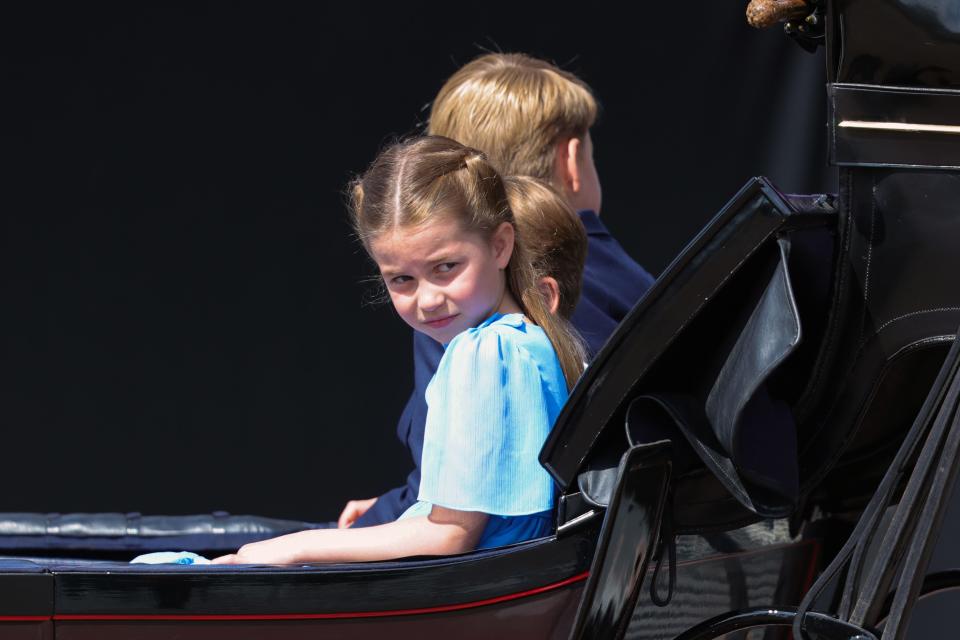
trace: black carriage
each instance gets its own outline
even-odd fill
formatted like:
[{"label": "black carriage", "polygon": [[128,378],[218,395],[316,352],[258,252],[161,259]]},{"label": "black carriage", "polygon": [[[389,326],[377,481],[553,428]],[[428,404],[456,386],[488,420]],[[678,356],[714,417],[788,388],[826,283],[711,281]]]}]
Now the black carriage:
[{"label": "black carriage", "polygon": [[955,572],[925,576],[934,537],[949,496],[960,451],[960,349],[953,345],[960,320],[960,290],[955,284],[960,220],[960,13],[937,0],[836,0],[829,2],[754,0],[751,19],[785,23],[787,32],[806,48],[827,42],[830,159],[839,169],[839,195],[790,196],[759,177],[744,186],[674,261],[626,319],[579,382],[540,456],[559,488],[555,535],[510,547],[449,557],[338,565],[264,566],[127,565],[127,558],[143,551],[179,548],[215,553],[310,524],[223,515],[166,518],[129,515],[2,514],[0,523],[0,638],[376,638],[385,637],[662,638],[705,639],[761,625],[794,637],[901,638],[918,596],[958,584]]}]

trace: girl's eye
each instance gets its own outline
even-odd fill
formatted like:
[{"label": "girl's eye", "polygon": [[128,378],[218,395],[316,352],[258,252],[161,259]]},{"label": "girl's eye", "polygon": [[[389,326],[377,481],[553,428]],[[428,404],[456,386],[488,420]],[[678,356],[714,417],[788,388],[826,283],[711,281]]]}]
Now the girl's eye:
[{"label": "girl's eye", "polygon": [[396,286],[403,285],[413,279],[410,276],[403,275],[399,276],[396,276],[390,279],[389,283]]},{"label": "girl's eye", "polygon": [[454,262],[448,262],[446,263],[442,263],[436,266],[436,271],[440,273],[448,273],[454,270],[458,263]]}]

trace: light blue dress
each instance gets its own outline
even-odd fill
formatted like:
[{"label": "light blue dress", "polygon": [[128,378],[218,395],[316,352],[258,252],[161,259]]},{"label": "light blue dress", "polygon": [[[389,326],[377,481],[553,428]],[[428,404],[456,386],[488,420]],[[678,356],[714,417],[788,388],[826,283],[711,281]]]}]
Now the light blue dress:
[{"label": "light blue dress", "polygon": [[477,548],[490,548],[548,535],[552,527],[551,512],[554,499],[553,480],[538,462],[538,454],[567,397],[566,382],[557,356],[543,329],[526,321],[521,314],[495,314],[477,327],[462,332],[450,342],[426,391],[427,411],[418,500],[400,518],[428,515],[433,504],[456,510],[484,512],[490,516]]}]

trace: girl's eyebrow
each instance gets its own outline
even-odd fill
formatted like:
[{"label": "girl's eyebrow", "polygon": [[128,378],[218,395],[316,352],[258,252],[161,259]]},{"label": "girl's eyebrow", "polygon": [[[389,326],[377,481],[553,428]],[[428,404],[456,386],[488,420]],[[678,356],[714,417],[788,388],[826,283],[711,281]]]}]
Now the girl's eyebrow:
[{"label": "girl's eyebrow", "polygon": [[424,259],[423,263],[436,263],[454,261],[458,260],[459,247],[439,247],[436,253],[430,254]]},{"label": "girl's eyebrow", "polygon": [[[439,263],[456,261],[457,259],[454,254],[447,250],[444,250],[444,252],[433,255],[429,255],[422,260],[417,260],[416,262],[422,265],[436,264]],[[381,268],[380,270],[382,277],[387,277],[399,275],[405,273],[403,269],[385,268]]]},{"label": "girl's eyebrow", "polygon": [[408,270],[393,268],[389,268],[385,269],[380,270],[381,275],[384,279],[388,279],[399,276],[404,275],[409,275],[410,272]]}]

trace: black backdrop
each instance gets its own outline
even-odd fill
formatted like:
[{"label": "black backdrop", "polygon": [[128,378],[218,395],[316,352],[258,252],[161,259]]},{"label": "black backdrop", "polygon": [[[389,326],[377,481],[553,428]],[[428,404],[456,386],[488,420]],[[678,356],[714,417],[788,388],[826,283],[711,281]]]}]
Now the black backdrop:
[{"label": "black backdrop", "polygon": [[603,218],[628,250],[654,274],[751,175],[768,174],[786,191],[831,189],[825,162],[823,58],[806,54],[776,31],[758,33],[743,25],[744,0],[606,5],[498,2],[293,5],[92,8],[73,5],[2,11],[3,188],[0,197],[0,423],[3,427],[0,511],[140,511],[146,513],[192,513],[216,510],[315,520],[335,517],[346,498],[371,496],[401,481],[411,464],[392,432],[411,384],[410,333],[388,308],[362,304],[371,267],[348,234],[342,188],[392,137],[412,132],[426,119],[425,107],[449,73],[485,49],[519,50],[552,59],[588,80],[604,104],[594,136],[604,193]]}]

